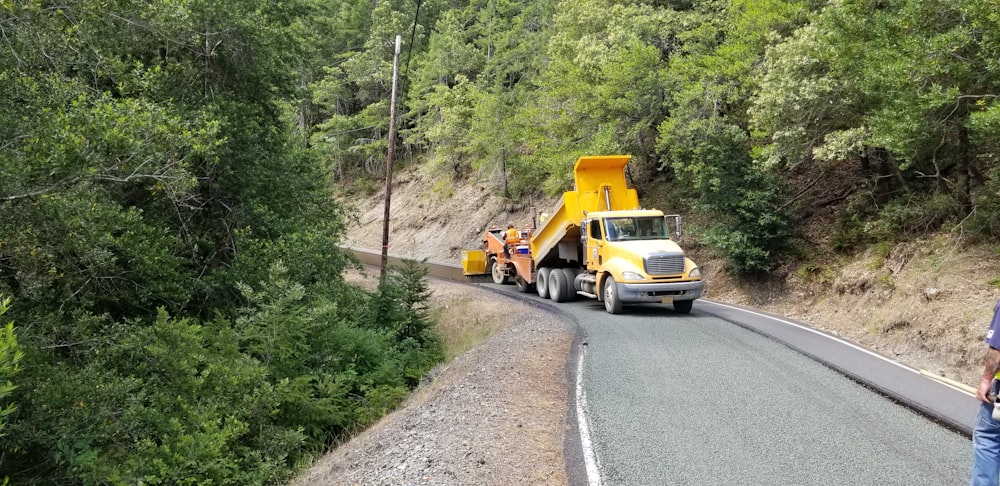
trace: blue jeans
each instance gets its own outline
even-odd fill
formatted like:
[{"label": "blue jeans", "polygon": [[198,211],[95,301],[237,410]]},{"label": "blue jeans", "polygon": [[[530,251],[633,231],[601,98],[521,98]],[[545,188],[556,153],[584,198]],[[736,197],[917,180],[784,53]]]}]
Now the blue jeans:
[{"label": "blue jeans", "polygon": [[981,403],[981,405],[977,422],[973,432],[973,449],[974,453],[973,470],[970,485],[975,486],[997,486],[1000,481],[1000,423],[992,418],[993,404]]}]

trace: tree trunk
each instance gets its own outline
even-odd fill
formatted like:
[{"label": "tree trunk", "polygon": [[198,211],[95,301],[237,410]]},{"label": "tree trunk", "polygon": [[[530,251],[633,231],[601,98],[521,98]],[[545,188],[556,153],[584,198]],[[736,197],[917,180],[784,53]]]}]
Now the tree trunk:
[{"label": "tree trunk", "polygon": [[901,171],[892,154],[885,150],[885,155],[884,162],[891,172],[892,175],[901,189],[905,192],[910,192],[908,185]]},{"label": "tree trunk", "polygon": [[970,168],[972,164],[969,158],[969,137],[967,128],[964,123],[959,125],[959,141],[958,154],[956,168],[956,197],[959,203],[961,214],[966,215],[971,213],[972,207],[970,192]]}]

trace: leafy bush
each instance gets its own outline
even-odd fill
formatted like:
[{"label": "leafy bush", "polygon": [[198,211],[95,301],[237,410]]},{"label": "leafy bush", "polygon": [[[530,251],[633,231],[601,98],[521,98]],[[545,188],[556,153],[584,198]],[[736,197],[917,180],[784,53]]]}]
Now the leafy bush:
[{"label": "leafy bush", "polygon": [[847,209],[840,212],[833,227],[833,233],[830,244],[831,248],[837,251],[848,251],[854,249],[868,241],[868,237],[865,231],[865,225],[867,218],[858,212],[851,210],[850,204]]},{"label": "leafy bush", "polygon": [[952,195],[941,193],[933,192],[928,195],[909,194],[905,197],[895,198],[888,203],[879,211],[878,219],[866,225],[865,232],[876,241],[888,240],[893,241],[905,236],[911,236],[921,234],[941,228],[944,223],[953,218],[959,213],[959,205]]},{"label": "leafy bush", "polygon": [[[13,321],[0,328],[0,439],[4,436],[3,428],[7,417],[17,409],[13,403],[3,404],[7,397],[14,391],[16,387],[11,380],[19,370],[19,363],[23,356],[22,350],[20,351],[14,331]],[[10,299],[0,294],[0,318],[5,314],[10,304]],[[0,466],[2,466],[2,459],[0,459]]]},{"label": "leafy bush", "polygon": [[950,194],[930,191],[926,193],[912,192],[890,199],[880,205],[872,204],[875,195],[868,191],[862,191],[853,195],[847,206],[839,212],[830,246],[835,250],[844,251],[854,250],[867,245],[876,244],[880,248],[886,244],[940,229],[961,213],[958,201]]},{"label": "leafy bush", "polygon": [[987,239],[995,239],[1000,236],[1000,180],[995,177],[989,179],[977,196],[974,201],[975,210],[964,224],[964,228],[968,230],[974,236]]},{"label": "leafy bush", "polygon": [[784,187],[770,173],[749,171],[740,182],[728,181],[725,188],[714,192],[715,196],[711,201],[702,204],[719,216],[704,234],[703,242],[715,248],[725,256],[730,271],[736,274],[751,274],[768,271],[775,267],[791,245],[790,217],[780,205]]},{"label": "leafy bush", "polygon": [[[425,372],[442,358],[440,340],[427,316],[425,270],[414,264],[392,271],[378,291],[370,294],[341,284],[311,288],[289,280],[289,270],[275,264],[266,287],[240,286],[247,304],[233,320],[220,316],[210,320],[172,317],[162,309],[152,321],[137,320],[104,327],[101,338],[74,344],[73,354],[54,346],[30,348],[29,388],[22,388],[12,433],[2,443],[14,471],[23,471],[17,480],[46,482],[61,477],[84,483],[168,483],[261,484],[278,482],[293,473],[297,466],[344,435],[369,424],[397,406]],[[47,468],[30,468],[44,461]]]}]

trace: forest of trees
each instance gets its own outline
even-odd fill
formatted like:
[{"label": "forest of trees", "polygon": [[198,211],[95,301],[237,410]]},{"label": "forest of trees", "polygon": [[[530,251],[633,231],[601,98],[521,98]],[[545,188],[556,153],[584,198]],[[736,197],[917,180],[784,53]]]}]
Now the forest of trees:
[{"label": "forest of trees", "polygon": [[331,199],[325,163],[311,152],[296,117],[308,94],[306,79],[334,56],[316,36],[334,5],[305,2],[83,0],[67,2],[0,1],[0,308],[4,327],[0,327],[0,476],[18,484],[255,484],[280,483],[330,445],[392,409],[444,354],[424,306],[428,293],[421,267],[403,267],[391,273],[375,293],[347,286],[341,275],[351,260],[337,248],[347,216]]},{"label": "forest of trees", "polygon": [[440,169],[441,178],[484,177],[514,197],[539,190],[554,194],[571,184],[571,164],[582,154],[624,153],[674,187],[674,200],[713,222],[699,229],[701,243],[723,255],[734,273],[764,273],[787,258],[808,255],[812,244],[795,231],[814,213],[828,214],[836,229],[825,244],[837,251],[943,229],[978,238],[1000,235],[997,168],[1000,82],[1000,13],[996,3],[967,0],[741,0],[557,1],[486,0],[455,2],[431,1],[377,2],[371,15],[342,11],[331,27],[355,37],[342,40],[348,49],[312,83],[311,136],[315,149],[325,154],[337,176],[377,171],[384,151],[393,34],[404,34],[404,113],[401,144],[418,161]]},{"label": "forest of trees", "polygon": [[[839,252],[944,229],[978,240],[1000,236],[1000,8],[983,0],[633,0],[293,0],[269,2],[242,0],[73,0],[0,0],[0,476],[18,484],[280,484],[327,447],[393,408],[443,354],[425,305],[429,293],[419,265],[395,269],[374,292],[354,288],[340,276],[352,260],[337,248],[350,213],[333,197],[365,190],[380,178],[386,155],[394,37],[403,35],[398,153],[405,164],[427,164],[444,180],[481,179],[513,198],[568,189],[578,155],[631,153],[640,172],[670,185],[673,199],[704,216],[700,243],[724,256],[735,274],[763,273],[820,245]],[[810,241],[801,230],[809,217],[826,212],[833,225],[827,242]]]}]

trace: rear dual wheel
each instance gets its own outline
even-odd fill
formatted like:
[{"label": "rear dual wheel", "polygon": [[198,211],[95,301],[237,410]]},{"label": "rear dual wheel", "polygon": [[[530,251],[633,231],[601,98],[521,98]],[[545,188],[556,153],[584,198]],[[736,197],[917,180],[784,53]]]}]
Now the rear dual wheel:
[{"label": "rear dual wheel", "polygon": [[549,298],[556,302],[563,302],[568,300],[567,289],[568,288],[566,274],[560,269],[554,269],[549,273],[548,286]]},{"label": "rear dual wheel", "polygon": [[537,270],[535,279],[536,289],[539,296],[543,299],[549,298],[549,278],[551,269],[547,267],[543,267]]},{"label": "rear dual wheel", "polygon": [[548,290],[549,298],[556,302],[564,302],[574,300],[576,293],[573,281],[576,275],[576,270],[568,268],[561,268],[557,269],[552,269],[549,274],[548,283]]}]

